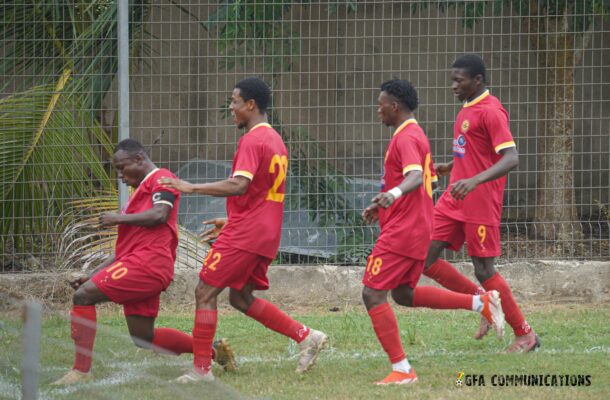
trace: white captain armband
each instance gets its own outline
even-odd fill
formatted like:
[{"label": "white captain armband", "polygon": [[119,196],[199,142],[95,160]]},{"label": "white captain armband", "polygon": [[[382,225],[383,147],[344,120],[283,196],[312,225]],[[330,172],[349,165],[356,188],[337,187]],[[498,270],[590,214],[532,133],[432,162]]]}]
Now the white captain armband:
[{"label": "white captain armband", "polygon": [[152,194],[152,201],[153,205],[161,204],[165,204],[168,205],[173,208],[174,203],[176,199],[176,195],[175,195],[170,192],[166,191],[161,191],[163,192],[156,192]]}]

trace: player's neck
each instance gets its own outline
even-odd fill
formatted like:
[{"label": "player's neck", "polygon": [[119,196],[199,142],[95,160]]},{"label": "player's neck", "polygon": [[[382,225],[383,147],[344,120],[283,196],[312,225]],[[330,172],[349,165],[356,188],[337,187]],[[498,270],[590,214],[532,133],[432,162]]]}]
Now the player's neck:
[{"label": "player's neck", "polygon": [[406,113],[401,113],[401,114],[392,127],[394,131],[404,124],[407,120],[415,118],[413,113],[411,112],[404,112]]},{"label": "player's neck", "polygon": [[268,121],[267,114],[260,114],[251,118],[247,123],[245,128],[247,133],[248,132],[254,127],[262,123],[268,123]]},{"label": "player's neck", "polygon": [[468,102],[468,103],[476,99],[484,93],[487,89],[485,86],[481,86],[483,87],[479,88],[472,94],[467,98],[466,102]]}]

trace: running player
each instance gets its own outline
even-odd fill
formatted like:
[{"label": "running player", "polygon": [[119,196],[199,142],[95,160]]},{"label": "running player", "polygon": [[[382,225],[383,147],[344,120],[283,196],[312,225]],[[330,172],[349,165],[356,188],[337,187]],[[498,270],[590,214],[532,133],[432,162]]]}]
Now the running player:
[{"label": "running player", "polygon": [[277,253],[280,241],[285,191],[285,180],[288,169],[288,153],[281,136],[269,125],[266,111],[271,99],[270,89],[265,82],[257,78],[248,78],[238,82],[233,90],[229,107],[235,123],[240,130],[245,128],[246,132],[240,139],[234,156],[231,175],[228,179],[208,184],[193,184],[176,179],[164,178],[159,181],[166,187],[176,189],[182,192],[227,197],[227,207],[228,221],[221,231],[204,262],[196,292],[196,313],[193,331],[194,343],[194,369],[176,380],[180,383],[213,380],[210,351],[217,324],[217,297],[226,287],[230,288],[230,305],[269,328],[292,339],[299,344],[301,352],[296,372],[301,373],[312,367],[327,341],[326,335],[319,331],[311,329],[294,320],[268,301],[253,296],[253,290],[266,290],[269,286],[266,274],[269,265]]},{"label": "running player", "polygon": [[417,375],[409,363],[403,350],[396,318],[387,300],[388,290],[399,305],[411,307],[426,307],[438,309],[466,309],[480,312],[493,323],[501,334],[504,321],[497,292],[493,291],[481,296],[477,295],[457,293],[433,287],[415,287],[423,270],[427,249],[431,239],[433,210],[432,185],[436,179],[428,140],[424,132],[415,119],[413,113],[418,104],[416,90],[409,81],[391,80],[382,84],[378,102],[378,114],[382,123],[393,128],[394,132],[385,154],[381,193],[372,199],[373,204],[364,211],[363,217],[369,224],[379,220],[381,233],[369,258],[363,279],[363,299],[378,339],[392,363],[392,373],[376,384],[408,384],[417,381]]},{"label": "running player", "polygon": [[[54,385],[68,385],[91,379],[92,354],[96,332],[96,304],[109,301],[123,305],[129,332],[136,346],[171,354],[192,353],[193,339],[190,335],[171,328],[154,328],[155,319],[158,313],[160,293],[166,289],[172,281],[178,241],[177,212],[180,195],[178,191],[163,187],[156,182],[163,177],[176,177],[169,170],[157,168],[148,157],[140,143],[132,139],[126,139],[117,144],[112,162],[121,180],[135,189],[121,213],[104,213],[99,217],[100,227],[118,226],[118,235],[114,254],[87,277],[75,279],[70,284],[76,289],[71,316],[71,333],[76,349],[73,368],[57,381]],[[233,355],[225,339],[217,343],[219,356],[222,355],[224,365],[231,369],[235,366]]]},{"label": "running player", "polygon": [[[470,294],[479,293],[483,290],[460,273],[449,263],[438,257],[445,247],[457,252],[466,241],[468,254],[471,258],[475,269],[475,274],[485,291],[497,290],[502,297],[502,307],[507,321],[513,328],[516,338],[506,352],[526,352],[534,350],[540,345],[540,341],[523,316],[508,285],[495,268],[495,258],[501,254],[499,229],[506,175],[518,165],[518,153],[509,127],[508,114],[497,98],[492,95],[486,87],[486,72],[483,60],[478,55],[463,55],[452,64],[452,89],[458,99],[465,102],[454,123],[453,152],[453,161],[447,164],[439,164],[436,171],[440,175],[450,175],[450,185],[436,204],[434,215],[434,231],[426,262],[424,274],[450,290]],[[474,338],[481,339],[489,330],[489,322],[481,318],[481,325]]]}]

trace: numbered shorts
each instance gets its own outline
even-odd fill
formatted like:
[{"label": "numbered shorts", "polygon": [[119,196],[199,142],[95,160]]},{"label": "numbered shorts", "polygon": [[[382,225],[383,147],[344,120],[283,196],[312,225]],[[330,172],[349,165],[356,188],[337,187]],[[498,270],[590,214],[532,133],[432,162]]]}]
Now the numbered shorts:
[{"label": "numbered shorts", "polygon": [[151,274],[149,269],[132,261],[124,260],[116,260],[114,263],[95,274],[91,279],[98,289],[104,293],[111,301],[123,305],[125,316],[135,315],[147,317],[156,317],[158,314],[160,298],[160,293],[167,288],[169,284],[163,284],[159,278]]},{"label": "numbered shorts", "polygon": [[501,256],[500,235],[498,226],[469,223],[453,219],[435,210],[434,215],[432,240],[445,242],[449,243],[449,250],[459,251],[465,241],[467,243],[467,255],[484,258]]},{"label": "numbered shorts", "polygon": [[205,284],[219,288],[229,287],[233,289],[240,290],[247,284],[251,284],[257,290],[266,290],[270,287],[267,277],[267,271],[272,259],[256,254],[241,250],[222,244],[218,245],[215,243],[208,253],[204,261],[199,277]]},{"label": "numbered shorts", "polygon": [[398,254],[385,251],[375,247],[370,255],[367,259],[367,263],[362,282],[364,286],[378,290],[390,290],[400,286],[406,285],[412,288],[415,288],[423,271],[424,265],[424,260],[416,260]]}]

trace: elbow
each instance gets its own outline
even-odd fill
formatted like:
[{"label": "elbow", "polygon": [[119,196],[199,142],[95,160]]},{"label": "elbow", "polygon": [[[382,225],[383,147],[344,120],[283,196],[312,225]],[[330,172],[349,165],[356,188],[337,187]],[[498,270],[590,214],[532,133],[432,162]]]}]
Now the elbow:
[{"label": "elbow", "polygon": [[247,189],[247,186],[240,185],[238,186],[237,186],[235,190],[234,195],[239,196],[240,196],[246,193]]}]

